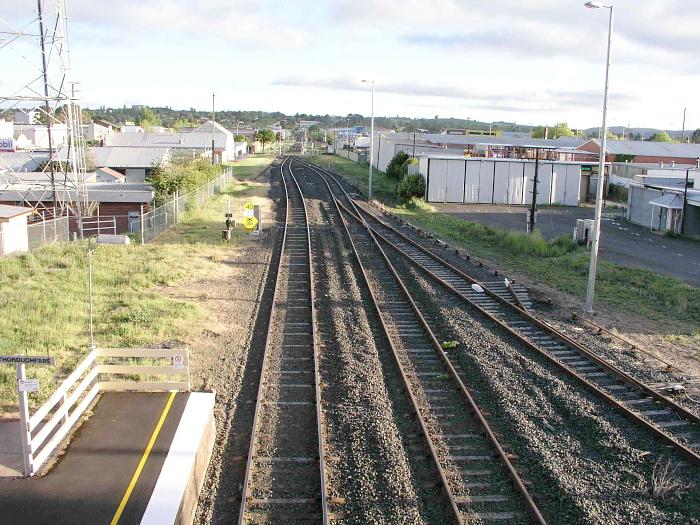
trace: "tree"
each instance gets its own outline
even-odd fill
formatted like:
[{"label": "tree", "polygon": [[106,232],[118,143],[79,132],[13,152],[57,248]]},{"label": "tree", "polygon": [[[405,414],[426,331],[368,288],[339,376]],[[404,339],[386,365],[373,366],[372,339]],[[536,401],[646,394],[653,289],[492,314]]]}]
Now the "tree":
[{"label": "tree", "polygon": [[630,154],[616,154],[614,158],[615,163],[616,162],[634,162],[635,156],[636,155]]},{"label": "tree", "polygon": [[155,112],[151,108],[144,106],[139,109],[135,122],[146,130],[161,125],[161,120]]},{"label": "tree", "polygon": [[549,136],[552,138],[567,137],[574,136],[574,133],[566,122],[561,122],[555,124],[550,130]]},{"label": "tree", "polygon": [[692,142],[698,144],[700,144],[700,128],[694,131],[692,135]]},{"label": "tree", "polygon": [[396,194],[402,204],[410,201],[413,197],[422,198],[425,193],[425,181],[420,174],[407,175],[398,185],[396,190]]},{"label": "tree", "polygon": [[402,167],[409,158],[408,154],[402,151],[396,154],[391,160],[386,168],[386,172],[387,176],[397,179],[403,178]]},{"label": "tree", "polygon": [[276,136],[275,132],[269,129],[261,129],[255,132],[255,136],[256,140],[260,141],[262,145],[263,152],[264,152],[266,143],[270,143],[276,140]]},{"label": "tree", "polygon": [[234,136],[234,141],[237,142],[244,142],[249,143],[249,139],[247,136],[240,134]]},{"label": "tree", "polygon": [[668,143],[673,142],[673,141],[671,137],[667,132],[663,131],[655,133],[651,136],[649,140],[655,142],[664,142]]}]

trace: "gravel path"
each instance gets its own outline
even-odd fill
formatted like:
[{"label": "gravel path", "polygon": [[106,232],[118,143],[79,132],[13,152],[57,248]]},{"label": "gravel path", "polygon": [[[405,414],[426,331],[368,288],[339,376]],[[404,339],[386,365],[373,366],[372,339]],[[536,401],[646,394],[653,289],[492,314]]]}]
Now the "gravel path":
[{"label": "gravel path", "polygon": [[[254,404],[245,401],[255,400],[267,325],[264,320],[268,318],[275,275],[269,268],[275,268],[281,239],[277,227],[270,227],[270,235],[257,243],[252,243],[227,263],[242,269],[235,279],[214,283],[211,291],[226,300],[217,301],[215,314],[222,318],[222,331],[209,334],[210,344],[199,347],[195,375],[202,385],[217,392],[215,415],[217,426],[216,442],[205,482],[202,489],[194,522],[201,524],[228,523],[237,520],[241,487],[253,418]],[[279,170],[274,169],[278,162],[258,179],[265,182],[275,172],[269,196],[275,200],[280,195]]]},{"label": "gravel path", "polygon": [[427,482],[434,480],[434,473],[427,470],[417,429],[411,420],[405,417],[409,410],[395,367],[389,356],[377,318],[368,306],[371,300],[367,291],[357,283],[361,278],[335,210],[324,187],[316,179],[304,176],[304,170],[294,169],[306,197],[311,228],[317,286],[317,310],[320,321],[322,396],[329,454],[334,459],[328,462],[330,496],[343,500],[334,513],[334,523],[436,523],[437,508],[426,508],[425,501],[441,501],[434,490],[426,489]]},{"label": "gravel path", "polygon": [[[443,339],[460,341],[459,348],[450,352],[462,368],[477,400],[489,415],[489,419],[502,436],[507,436],[509,449],[521,459],[516,464],[534,486],[534,497],[550,521],[560,523],[699,523],[700,501],[696,490],[679,500],[671,498],[666,502],[655,500],[651,495],[651,480],[655,462],[668,460],[677,465],[678,457],[667,457],[665,448],[597,398],[581,390],[576,383],[555,373],[540,359],[530,354],[517,342],[499,334],[494,327],[414,269],[406,266],[402,258],[391,257],[411,285],[411,290],[430,317],[430,322]],[[700,477],[697,470],[687,466],[679,468],[678,476],[683,483],[696,488]]]}]

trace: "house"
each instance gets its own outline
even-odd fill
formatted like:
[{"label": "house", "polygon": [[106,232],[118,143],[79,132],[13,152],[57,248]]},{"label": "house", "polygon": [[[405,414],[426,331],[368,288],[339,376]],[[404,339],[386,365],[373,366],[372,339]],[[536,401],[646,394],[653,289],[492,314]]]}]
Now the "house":
[{"label": "house", "polygon": [[83,126],[83,134],[86,140],[90,142],[98,142],[104,140],[109,134],[113,132],[113,127],[110,125],[106,126],[101,124],[97,122],[93,122]]},{"label": "house", "polygon": [[28,238],[27,219],[34,213],[34,209],[21,206],[9,205],[0,205],[0,256],[24,252],[28,251]]},{"label": "house", "polygon": [[217,123],[207,121],[190,132],[168,133],[117,133],[109,135],[105,142],[107,147],[120,148],[170,148],[172,154],[180,153],[207,156],[211,156],[213,141],[215,162],[220,163],[238,160],[246,150],[247,145],[242,142],[236,143],[232,132]]},{"label": "house", "polygon": [[[88,150],[88,156],[95,168],[109,168],[124,175],[126,182],[143,182],[149,178],[154,168],[170,161],[170,147],[128,147],[106,146],[104,147],[93,147]],[[129,134],[128,137],[145,137],[150,134]],[[115,134],[108,137],[116,136],[121,134]]]},{"label": "house", "polygon": [[[117,233],[127,233],[135,230],[140,222],[141,212],[146,212],[155,196],[153,188],[146,183],[102,182],[89,182],[84,185],[85,193],[83,212],[86,235],[95,234],[90,225],[100,221],[104,224],[114,224]],[[29,205],[37,209],[51,210],[53,203],[53,189],[47,181],[38,181],[19,183],[0,187],[0,205]],[[73,209],[77,208],[78,194],[74,187],[63,186],[56,189],[60,202],[70,204]],[[71,213],[70,232],[78,232],[78,226],[75,215]]]},{"label": "house", "polygon": [[135,124],[131,122],[127,122],[120,127],[120,132],[123,133],[145,133],[145,129],[143,127],[136,125]]},{"label": "house", "polygon": [[[606,148],[606,162],[618,162],[626,160],[636,163],[667,164],[681,165],[685,167],[697,166],[700,158],[700,144],[669,143],[645,141],[628,141],[608,140]],[[600,152],[600,144],[598,139],[591,139],[578,147],[579,153],[576,160],[592,160],[597,159]]]}]

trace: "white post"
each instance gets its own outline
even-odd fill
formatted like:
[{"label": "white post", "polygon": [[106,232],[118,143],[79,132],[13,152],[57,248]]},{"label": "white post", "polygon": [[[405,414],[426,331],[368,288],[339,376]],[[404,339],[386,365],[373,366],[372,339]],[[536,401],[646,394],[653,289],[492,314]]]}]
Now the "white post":
[{"label": "white post", "polygon": [[90,346],[91,350],[95,348],[94,342],[93,319],[93,304],[92,281],[92,269],[93,271],[92,262],[92,249],[91,240],[89,237],[88,242],[88,266],[89,278],[88,283],[89,305],[89,330]]},{"label": "white post", "polygon": [[371,203],[372,199],[372,168],[373,150],[374,128],[374,87],[375,83],[373,79],[371,82],[371,122],[370,145],[369,172],[368,189],[368,199]]},{"label": "white post", "polygon": [[140,237],[142,247],[145,243],[144,230],[144,208],[142,204],[140,207]]},{"label": "white post", "polygon": [[19,404],[20,427],[21,440],[23,452],[23,459],[24,475],[29,476],[33,475],[33,453],[31,449],[31,435],[29,427],[29,409],[28,396],[26,391],[20,391],[19,385],[21,380],[26,379],[25,364],[18,364],[16,367],[17,387]]},{"label": "white post", "polygon": [[601,226],[602,207],[604,195],[605,179],[605,163],[607,147],[607,115],[611,41],[613,29],[613,6],[604,6],[595,2],[590,2],[585,5],[592,8],[604,7],[609,9],[609,26],[607,48],[605,83],[604,91],[603,112],[601,135],[601,144],[599,158],[599,171],[592,244],[587,289],[584,312],[589,315],[593,313],[593,305],[594,293]]}]

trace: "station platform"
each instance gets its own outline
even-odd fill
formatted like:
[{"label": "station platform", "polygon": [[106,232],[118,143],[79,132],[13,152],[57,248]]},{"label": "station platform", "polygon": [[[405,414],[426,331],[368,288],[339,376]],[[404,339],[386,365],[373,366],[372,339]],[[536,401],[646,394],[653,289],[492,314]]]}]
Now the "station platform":
[{"label": "station platform", "polygon": [[31,478],[0,477],[0,519],[3,523],[44,524],[144,524],[188,522],[194,512],[201,479],[209,461],[215,435],[213,417],[214,393],[165,392],[161,393],[105,392],[92,409],[92,414],[73,434],[63,453],[46,470]]}]

